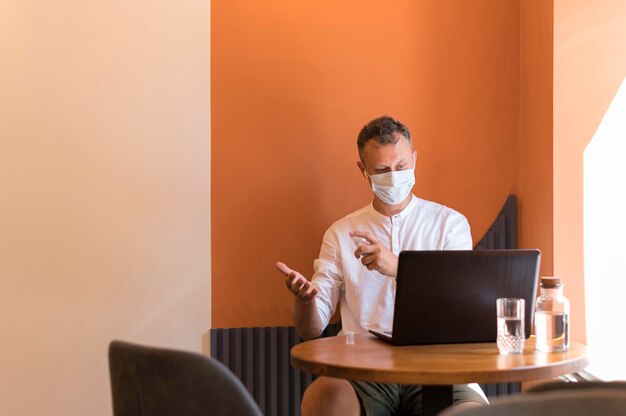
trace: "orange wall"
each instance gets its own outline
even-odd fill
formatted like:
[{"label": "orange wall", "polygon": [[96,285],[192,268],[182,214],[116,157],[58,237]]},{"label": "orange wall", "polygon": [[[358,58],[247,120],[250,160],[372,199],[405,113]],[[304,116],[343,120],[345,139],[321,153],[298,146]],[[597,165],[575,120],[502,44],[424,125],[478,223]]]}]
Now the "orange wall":
[{"label": "orange wall", "polygon": [[107,353],[108,342],[115,339],[201,351],[202,339],[210,325],[210,44],[210,8],[206,1],[186,0],[174,2],[87,2],[3,0],[0,9],[0,415],[15,416],[44,415],[58,416],[111,415]]},{"label": "orange wall", "polygon": [[553,274],[553,178],[552,133],[553,31],[553,2],[549,0],[525,0],[521,2],[520,83],[520,179],[520,193],[518,201],[519,214],[519,233],[520,247],[529,248],[539,247],[542,252],[540,276],[549,276]]},{"label": "orange wall", "polygon": [[626,0],[600,0],[591,2],[586,0],[555,0],[554,17],[554,246],[554,273],[565,278],[566,294],[572,302],[572,335],[574,340],[585,341],[585,330],[583,240],[583,151],[591,139],[618,88],[626,76]]},{"label": "orange wall", "polygon": [[336,219],[369,203],[372,194],[357,170],[356,135],[366,121],[383,114],[394,115],[410,127],[418,153],[415,194],[443,203],[463,212],[470,221],[475,241],[482,237],[510,193],[519,194],[520,32],[520,2],[491,0],[470,1],[305,1],[276,0],[265,2],[249,1],[213,1],[212,6],[212,250],[213,327],[289,325],[291,298],[273,264],[279,259],[310,276],[324,230]]}]

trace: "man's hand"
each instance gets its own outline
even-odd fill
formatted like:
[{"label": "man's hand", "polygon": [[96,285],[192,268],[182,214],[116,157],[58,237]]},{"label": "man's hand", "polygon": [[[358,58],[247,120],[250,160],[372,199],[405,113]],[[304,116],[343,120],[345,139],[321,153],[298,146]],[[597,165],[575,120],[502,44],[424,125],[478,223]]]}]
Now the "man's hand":
[{"label": "man's hand", "polygon": [[306,340],[317,338],[321,334],[323,330],[318,312],[315,298],[318,293],[318,289],[314,288],[308,280],[301,274],[291,269],[282,262],[276,262],[277,269],[287,277],[285,284],[294,296],[293,310],[292,313],[295,326],[300,336]]},{"label": "man's hand", "polygon": [[361,262],[369,270],[375,270],[384,275],[391,276],[395,278],[397,274],[398,262],[398,257],[393,254],[390,250],[376,239],[371,233],[363,231],[353,231],[349,233],[350,237],[359,237],[367,241],[363,244],[358,246],[354,253],[356,258],[361,258]]},{"label": "man's hand", "polygon": [[294,295],[296,300],[306,304],[313,301],[318,292],[318,289],[314,288],[306,278],[298,272],[289,268],[288,266],[281,262],[277,262],[276,265],[277,269],[287,277],[285,283],[287,287]]}]

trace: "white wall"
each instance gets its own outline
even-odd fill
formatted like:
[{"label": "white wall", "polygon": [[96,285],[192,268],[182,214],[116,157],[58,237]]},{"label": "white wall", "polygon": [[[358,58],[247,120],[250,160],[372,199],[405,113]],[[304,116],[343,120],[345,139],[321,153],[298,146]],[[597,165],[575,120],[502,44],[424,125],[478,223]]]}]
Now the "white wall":
[{"label": "white wall", "polygon": [[126,0],[122,1],[2,0],[0,8],[0,415],[111,415],[107,354],[108,342],[115,339],[200,351],[210,320],[210,1],[193,0],[169,1]]}]

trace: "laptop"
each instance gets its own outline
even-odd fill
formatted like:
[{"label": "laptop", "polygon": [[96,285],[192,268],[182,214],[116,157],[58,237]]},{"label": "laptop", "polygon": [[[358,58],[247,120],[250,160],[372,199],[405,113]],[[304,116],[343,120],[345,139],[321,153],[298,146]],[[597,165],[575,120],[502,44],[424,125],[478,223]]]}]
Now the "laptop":
[{"label": "laptop", "polygon": [[539,250],[505,250],[455,251],[404,251],[400,253],[396,283],[396,293],[392,332],[369,329],[373,334],[388,342],[398,345],[487,342],[495,342],[497,333],[496,316],[496,299],[504,297],[525,298],[525,337],[530,337],[540,262]]}]

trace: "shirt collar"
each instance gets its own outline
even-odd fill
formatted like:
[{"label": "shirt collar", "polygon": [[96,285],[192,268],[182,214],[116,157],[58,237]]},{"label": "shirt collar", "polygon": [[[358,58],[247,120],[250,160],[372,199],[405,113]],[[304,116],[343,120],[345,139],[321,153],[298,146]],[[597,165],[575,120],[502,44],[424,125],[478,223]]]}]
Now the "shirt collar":
[{"label": "shirt collar", "polygon": [[[409,203],[402,211],[398,213],[393,216],[394,220],[396,218],[400,219],[405,217],[409,215],[416,206],[417,204],[417,197],[411,193],[411,199]],[[368,206],[368,210],[374,217],[387,222],[391,221],[390,217],[382,214],[376,210],[373,206],[373,200]]]}]

